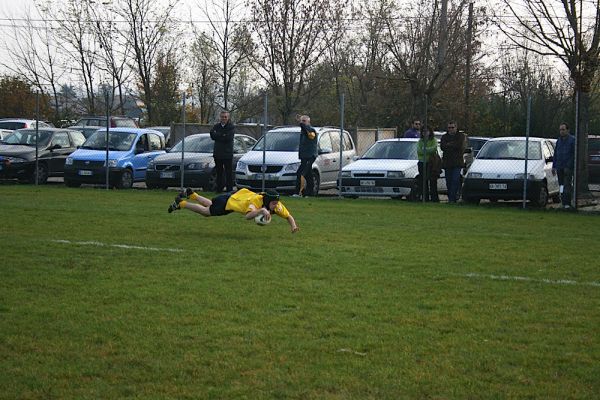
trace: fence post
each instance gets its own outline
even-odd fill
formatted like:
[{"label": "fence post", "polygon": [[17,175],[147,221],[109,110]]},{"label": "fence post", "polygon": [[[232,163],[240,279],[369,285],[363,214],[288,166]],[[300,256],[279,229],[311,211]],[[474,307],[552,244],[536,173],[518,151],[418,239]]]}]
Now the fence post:
[{"label": "fence post", "polygon": [[182,113],[183,131],[182,146],[181,153],[180,176],[180,191],[184,191],[184,181],[185,169],[184,158],[185,148],[186,126],[186,96],[185,92],[182,92]]},{"label": "fence post", "polygon": [[105,85],[105,94],[106,116],[106,121],[105,144],[105,185],[105,190],[109,190],[110,186],[109,179],[110,174],[109,173],[109,134],[110,120],[109,97],[108,91]]},{"label": "fence post", "polygon": [[344,107],[345,103],[345,94],[341,92],[340,97],[340,155],[340,162],[338,176],[338,197],[342,199],[342,193],[341,180],[343,164],[344,163],[343,156],[343,150],[344,120],[344,115],[345,111]]},{"label": "fence post", "polygon": [[266,158],[267,136],[268,110],[268,94],[265,90],[264,99],[264,103],[263,130],[262,128],[263,134],[263,149],[261,170],[262,174],[262,185],[261,183],[262,192],[266,191],[265,175],[266,173]]},{"label": "fence post", "polygon": [[531,103],[531,97],[529,95],[527,105],[527,116],[526,129],[525,152],[524,174],[523,193],[523,209],[527,208],[526,207],[527,195],[528,170],[528,147],[530,132],[530,125]]},{"label": "fence post", "polygon": [[39,165],[39,109],[39,90],[36,90],[36,119],[35,134],[36,138],[35,161],[35,183],[36,187],[38,185]]}]

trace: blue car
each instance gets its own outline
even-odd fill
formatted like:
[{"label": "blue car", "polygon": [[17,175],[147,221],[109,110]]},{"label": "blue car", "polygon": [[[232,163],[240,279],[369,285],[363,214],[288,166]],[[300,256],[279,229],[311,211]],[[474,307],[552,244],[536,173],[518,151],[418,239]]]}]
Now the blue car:
[{"label": "blue car", "polygon": [[[162,133],[154,130],[135,128],[109,128],[108,151],[109,185],[120,188],[131,188],[134,182],[141,182],[145,180],[147,166],[149,162],[159,155],[165,153],[165,139]],[[67,157],[64,170],[64,183],[70,187],[77,187],[83,184],[104,184],[106,180],[106,152],[107,146],[105,129],[100,129],[91,135],[80,148]]]}]

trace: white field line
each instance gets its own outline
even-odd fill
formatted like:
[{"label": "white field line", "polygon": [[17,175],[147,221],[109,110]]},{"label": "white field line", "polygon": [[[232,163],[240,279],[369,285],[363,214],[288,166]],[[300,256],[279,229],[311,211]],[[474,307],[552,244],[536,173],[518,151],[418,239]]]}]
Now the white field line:
[{"label": "white field line", "polygon": [[51,240],[51,242],[58,243],[68,244],[72,244],[86,246],[109,247],[113,247],[127,249],[131,249],[149,251],[154,251],[177,252],[183,252],[184,250],[180,249],[166,248],[146,247],[142,246],[138,246],[119,244],[108,244],[100,242],[94,241],[80,241],[58,240]]},{"label": "white field line", "polygon": [[472,273],[465,274],[457,274],[455,275],[471,278],[478,278],[495,280],[512,281],[519,281],[540,283],[556,285],[562,285],[585,286],[600,287],[600,282],[593,281],[591,282],[580,282],[572,280],[562,280],[540,279],[519,276],[499,275],[491,275]]}]

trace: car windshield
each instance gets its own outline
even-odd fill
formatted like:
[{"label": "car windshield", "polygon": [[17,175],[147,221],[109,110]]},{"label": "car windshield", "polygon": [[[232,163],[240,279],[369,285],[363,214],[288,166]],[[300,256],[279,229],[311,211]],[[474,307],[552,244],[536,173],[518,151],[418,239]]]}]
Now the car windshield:
[{"label": "car windshield", "polygon": [[[111,132],[109,134],[109,150],[120,151],[126,151],[131,148],[137,135],[135,133],[119,132]],[[104,150],[106,149],[106,131],[97,131],[90,136],[83,144],[81,148],[85,149]]]},{"label": "car windshield", "polygon": [[[214,145],[214,141],[208,136],[202,136],[198,137],[192,137],[186,138],[184,148],[185,152],[209,153],[213,152]],[[171,148],[170,153],[182,151],[183,141],[181,141]]]},{"label": "car windshield", "polygon": [[417,141],[390,141],[388,142],[378,142],[369,148],[361,158],[364,159],[388,159],[411,160],[417,159]]},{"label": "car windshield", "polygon": [[[22,145],[35,146],[36,140],[36,134],[35,130],[20,130],[12,134],[5,138],[3,142],[7,144]],[[48,145],[52,134],[50,131],[40,130],[38,128],[39,142],[40,147],[44,147]]]},{"label": "car windshield", "polygon": [[[477,156],[477,159],[525,160],[525,154],[526,148],[524,140],[500,140],[498,141],[489,141],[482,147]],[[529,143],[528,160],[537,160],[541,159],[541,154],[540,143],[536,141],[530,141]]]},{"label": "car windshield", "polygon": [[293,131],[285,131],[283,132],[267,132],[266,137],[266,149],[265,146],[265,135],[260,139],[253,148],[254,151],[282,151],[291,152],[298,151],[299,147],[300,133]]}]

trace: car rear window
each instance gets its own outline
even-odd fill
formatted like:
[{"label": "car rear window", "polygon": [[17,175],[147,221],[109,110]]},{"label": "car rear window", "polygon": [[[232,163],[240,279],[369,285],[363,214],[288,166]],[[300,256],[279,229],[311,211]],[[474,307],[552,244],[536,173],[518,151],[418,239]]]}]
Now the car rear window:
[{"label": "car rear window", "polygon": [[114,126],[117,127],[130,127],[134,128],[137,127],[137,126],[134,120],[125,118],[115,118],[113,121]]},{"label": "car rear window", "polygon": [[25,128],[26,124],[23,122],[17,122],[11,121],[1,122],[0,120],[0,129],[16,130],[18,129]]}]

